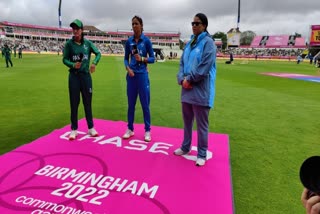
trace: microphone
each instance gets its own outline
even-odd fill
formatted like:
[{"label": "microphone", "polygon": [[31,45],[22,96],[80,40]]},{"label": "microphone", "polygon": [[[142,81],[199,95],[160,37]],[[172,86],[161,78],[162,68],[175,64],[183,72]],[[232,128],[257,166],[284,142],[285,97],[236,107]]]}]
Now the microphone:
[{"label": "microphone", "polygon": [[[84,55],[85,54],[81,53],[80,52],[78,60],[76,62],[75,69],[79,70],[80,69],[82,64],[78,65],[76,64],[81,63],[82,63],[82,62]],[[78,71],[75,71],[75,74],[78,74]]]},{"label": "microphone", "polygon": [[135,43],[133,46],[133,55],[138,54],[138,52],[137,45]]}]

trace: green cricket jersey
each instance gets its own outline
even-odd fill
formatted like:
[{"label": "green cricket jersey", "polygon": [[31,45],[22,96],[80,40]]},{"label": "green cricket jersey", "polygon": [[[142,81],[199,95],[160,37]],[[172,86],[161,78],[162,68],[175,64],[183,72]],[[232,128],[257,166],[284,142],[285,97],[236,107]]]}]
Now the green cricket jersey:
[{"label": "green cricket jersey", "polygon": [[[66,42],[63,52],[63,63],[70,68],[69,70],[70,72],[89,73],[89,69],[91,53],[95,53],[95,57],[92,63],[96,65],[97,65],[101,57],[101,53],[100,52],[94,44],[90,41],[84,38],[83,39],[81,44],[77,44],[74,40],[73,38]],[[81,67],[80,69],[75,69],[74,66],[76,62],[80,62],[81,61],[82,62]]]}]

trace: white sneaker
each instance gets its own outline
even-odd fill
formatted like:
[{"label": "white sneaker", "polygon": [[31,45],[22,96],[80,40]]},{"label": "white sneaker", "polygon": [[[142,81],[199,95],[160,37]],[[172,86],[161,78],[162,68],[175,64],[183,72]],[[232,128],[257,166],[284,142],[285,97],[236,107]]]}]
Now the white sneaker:
[{"label": "white sneaker", "polygon": [[92,128],[88,130],[88,134],[92,137],[97,137],[98,136],[98,132],[93,128]]},{"label": "white sneaker", "polygon": [[146,142],[150,142],[151,140],[151,135],[150,131],[148,131],[146,132],[145,133],[144,139]]},{"label": "white sneaker", "polygon": [[196,162],[196,166],[204,166],[206,161],[205,159],[201,158],[197,158]]},{"label": "white sneaker", "polygon": [[129,129],[128,128],[123,136],[124,139],[127,139],[133,136],[134,136],[134,132],[131,130]]},{"label": "white sneaker", "polygon": [[181,148],[179,148],[174,151],[174,155],[181,156],[187,154],[188,154],[188,152],[184,152]]},{"label": "white sneaker", "polygon": [[77,130],[72,130],[69,136],[69,140],[75,140],[77,135]]}]

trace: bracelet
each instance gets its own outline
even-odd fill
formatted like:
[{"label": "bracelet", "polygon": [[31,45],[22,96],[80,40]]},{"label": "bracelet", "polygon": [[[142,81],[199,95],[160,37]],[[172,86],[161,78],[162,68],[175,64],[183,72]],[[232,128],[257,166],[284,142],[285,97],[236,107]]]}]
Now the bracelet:
[{"label": "bracelet", "polygon": [[144,57],[141,57],[141,62],[144,62]]}]

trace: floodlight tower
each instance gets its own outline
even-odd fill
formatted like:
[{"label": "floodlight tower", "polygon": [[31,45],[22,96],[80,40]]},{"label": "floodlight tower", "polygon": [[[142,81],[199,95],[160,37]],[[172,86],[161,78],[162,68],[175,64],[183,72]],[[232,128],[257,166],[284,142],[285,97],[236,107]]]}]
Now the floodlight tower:
[{"label": "floodlight tower", "polygon": [[58,14],[59,23],[59,27],[60,29],[62,24],[61,17],[61,1],[63,0],[59,0]]},{"label": "floodlight tower", "polygon": [[237,26],[237,30],[239,30],[240,20],[240,0],[238,0],[238,13]]}]

